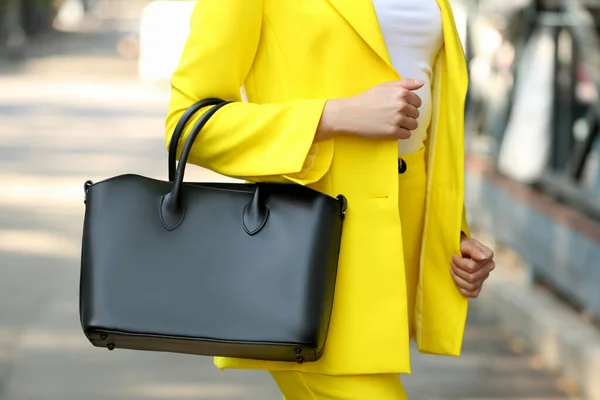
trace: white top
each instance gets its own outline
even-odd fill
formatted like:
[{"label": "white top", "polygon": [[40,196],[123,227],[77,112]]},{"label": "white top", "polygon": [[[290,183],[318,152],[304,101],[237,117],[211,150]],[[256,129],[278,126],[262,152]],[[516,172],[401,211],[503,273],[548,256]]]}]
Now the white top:
[{"label": "white top", "polygon": [[433,79],[433,67],[435,58],[443,43],[443,33],[441,12],[436,0],[373,0],[380,26],[393,66],[402,78],[419,79],[426,82],[423,88],[416,91],[423,103],[420,109],[419,125],[418,129],[412,132],[411,138],[399,141],[399,154],[408,154],[421,150],[427,137],[427,132],[431,122],[432,108],[432,92],[431,83]]}]

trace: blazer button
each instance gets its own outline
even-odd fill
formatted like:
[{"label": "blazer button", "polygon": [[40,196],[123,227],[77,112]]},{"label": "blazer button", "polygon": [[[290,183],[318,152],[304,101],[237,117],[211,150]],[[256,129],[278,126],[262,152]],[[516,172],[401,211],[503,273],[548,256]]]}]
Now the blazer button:
[{"label": "blazer button", "polygon": [[398,161],[398,173],[401,174],[405,173],[407,170],[407,164],[403,159],[399,158]]}]

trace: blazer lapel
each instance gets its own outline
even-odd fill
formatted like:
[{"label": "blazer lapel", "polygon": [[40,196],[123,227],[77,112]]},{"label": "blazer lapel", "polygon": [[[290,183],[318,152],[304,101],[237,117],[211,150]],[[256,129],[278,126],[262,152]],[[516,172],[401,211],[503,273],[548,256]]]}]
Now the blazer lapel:
[{"label": "blazer lapel", "polygon": [[372,0],[328,0],[331,4],[345,19],[365,42],[371,47],[371,49],[393,69],[393,67],[379,24]]},{"label": "blazer lapel", "polygon": [[[373,4],[372,0],[327,0],[379,57],[383,60],[395,71],[384,40]],[[450,71],[454,76],[463,80],[468,79],[467,74],[463,48],[456,28],[452,9],[448,0],[436,0],[441,10],[443,22],[444,40],[444,45],[446,49],[446,57]]]},{"label": "blazer lapel", "polygon": [[444,37],[444,44],[446,51],[446,61],[449,73],[453,76],[453,80],[458,81],[460,79],[460,85],[465,84],[465,80],[468,80],[468,74],[466,66],[466,62],[462,45],[456,26],[452,6],[448,0],[437,0],[437,1],[442,13]]}]

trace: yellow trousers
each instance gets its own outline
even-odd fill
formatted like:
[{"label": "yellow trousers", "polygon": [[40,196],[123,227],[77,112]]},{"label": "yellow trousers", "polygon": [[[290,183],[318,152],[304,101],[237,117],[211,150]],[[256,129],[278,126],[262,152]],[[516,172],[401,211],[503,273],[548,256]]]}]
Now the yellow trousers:
[{"label": "yellow trousers", "polygon": [[404,400],[408,399],[398,375],[394,374],[341,376],[337,376],[313,374],[294,371],[270,372],[284,396],[284,400]]},{"label": "yellow trousers", "polygon": [[[292,371],[272,371],[271,374],[284,396],[284,400],[408,400],[400,379],[397,374],[384,374],[335,376],[314,374]],[[409,316],[409,324],[408,329],[412,338],[414,331],[414,316],[415,298],[418,284],[421,241],[425,208],[426,181],[425,152],[421,151],[413,154],[400,156],[398,164],[399,194],[399,214],[401,218],[405,267],[407,287],[407,300]]]}]

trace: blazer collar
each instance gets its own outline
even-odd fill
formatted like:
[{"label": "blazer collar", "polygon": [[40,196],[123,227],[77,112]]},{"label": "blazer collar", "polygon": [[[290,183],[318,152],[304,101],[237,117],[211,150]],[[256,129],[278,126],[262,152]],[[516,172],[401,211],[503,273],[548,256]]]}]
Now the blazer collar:
[{"label": "blazer collar", "polygon": [[[341,16],[342,15],[364,41],[370,46],[372,50],[393,69],[394,69],[382,34],[375,9],[372,0],[328,0]],[[440,8],[442,15],[444,35],[444,43],[447,53],[454,54],[459,54],[463,53],[461,42],[456,29],[452,9],[448,0],[436,0]]]},{"label": "blazer collar", "polygon": [[372,0],[328,0],[338,13],[343,16],[346,20],[358,34],[371,48],[376,54],[393,68],[389,54],[384,40],[373,4]]}]

